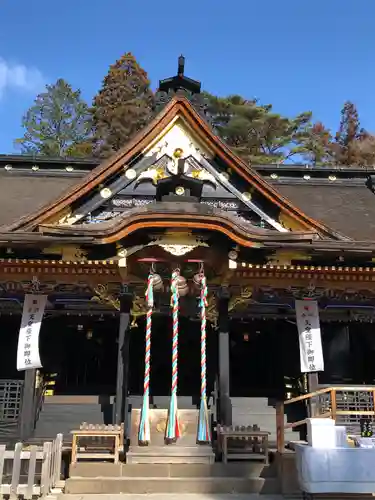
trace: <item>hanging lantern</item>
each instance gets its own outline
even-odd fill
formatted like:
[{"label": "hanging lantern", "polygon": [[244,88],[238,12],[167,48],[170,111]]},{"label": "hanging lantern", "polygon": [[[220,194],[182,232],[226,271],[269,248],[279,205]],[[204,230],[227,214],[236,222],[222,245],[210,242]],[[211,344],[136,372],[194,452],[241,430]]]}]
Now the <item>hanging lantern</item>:
[{"label": "hanging lantern", "polygon": [[153,288],[155,291],[160,290],[163,288],[163,283],[162,279],[160,275],[154,273],[152,276],[152,282]]},{"label": "hanging lantern", "polygon": [[183,276],[179,275],[177,279],[177,286],[178,292],[181,297],[186,295],[188,293],[189,289],[186,279]]}]

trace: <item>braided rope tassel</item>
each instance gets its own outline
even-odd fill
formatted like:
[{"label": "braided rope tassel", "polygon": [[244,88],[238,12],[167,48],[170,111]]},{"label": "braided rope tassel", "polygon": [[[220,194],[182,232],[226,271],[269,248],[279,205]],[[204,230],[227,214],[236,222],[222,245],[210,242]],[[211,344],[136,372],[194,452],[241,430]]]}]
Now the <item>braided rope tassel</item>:
[{"label": "braided rope tassel", "polygon": [[207,289],[206,277],[203,274],[201,281],[201,293],[200,297],[201,317],[201,397],[199,414],[198,425],[198,430],[197,441],[200,443],[207,443],[211,442],[209,414],[207,405],[206,384],[206,317],[207,297],[208,290]]},{"label": "braided rope tassel", "polygon": [[180,437],[180,433],[178,417],[177,400],[178,370],[178,345],[179,323],[179,302],[178,283],[179,271],[175,270],[172,274],[171,285],[171,301],[173,325],[172,356],[172,375],[171,396],[165,437],[167,441],[175,441]]},{"label": "braided rope tassel", "polygon": [[150,440],[150,429],[149,406],[149,396],[150,374],[151,335],[152,325],[152,315],[154,303],[153,290],[153,274],[149,273],[146,294],[146,300],[148,308],[146,318],[145,350],[145,360],[144,383],[143,405],[142,406],[140,423],[138,437],[139,443],[144,444],[149,444]]}]

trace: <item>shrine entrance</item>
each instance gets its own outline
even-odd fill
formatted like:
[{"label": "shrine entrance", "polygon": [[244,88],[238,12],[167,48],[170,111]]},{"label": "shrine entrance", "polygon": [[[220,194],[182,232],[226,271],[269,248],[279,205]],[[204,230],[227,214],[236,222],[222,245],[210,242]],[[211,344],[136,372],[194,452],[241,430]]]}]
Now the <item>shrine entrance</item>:
[{"label": "shrine entrance", "polygon": [[[151,349],[150,396],[152,404],[159,406],[163,402],[167,405],[171,387],[172,329],[172,317],[156,313],[153,317]],[[190,397],[192,405],[198,405],[200,397],[200,320],[180,316],[179,322],[180,332],[179,338],[178,389],[178,396]],[[129,392],[131,396],[141,396],[143,392],[143,385],[146,320],[143,316],[137,320],[137,326],[132,328],[130,335]],[[215,376],[217,369],[217,334],[208,324],[207,333],[207,396],[213,392]]]},{"label": "shrine entrance", "polygon": [[292,364],[294,357],[297,361],[297,371],[298,369],[298,337],[293,326],[282,320],[251,320],[247,322],[232,319],[230,333],[230,397],[257,397],[280,398],[284,397],[284,374],[293,369],[292,365],[284,360],[291,358]]},{"label": "shrine entrance", "polygon": [[42,373],[51,377],[54,382],[54,395],[115,395],[117,368],[117,340],[118,318],[109,316],[105,317],[69,316],[59,316],[46,320],[42,326],[40,336],[40,351],[43,368]]}]

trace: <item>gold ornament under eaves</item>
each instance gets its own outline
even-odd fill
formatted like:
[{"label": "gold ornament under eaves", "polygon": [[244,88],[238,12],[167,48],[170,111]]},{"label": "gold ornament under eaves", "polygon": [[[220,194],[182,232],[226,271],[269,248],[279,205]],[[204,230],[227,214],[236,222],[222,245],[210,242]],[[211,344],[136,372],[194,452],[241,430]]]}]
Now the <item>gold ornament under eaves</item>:
[{"label": "gold ornament under eaves", "polygon": [[234,296],[229,300],[228,309],[229,311],[233,311],[237,309],[245,309],[251,304],[255,303],[255,302],[252,298],[253,293],[253,289],[250,287],[246,287],[241,290],[241,291],[240,295]]},{"label": "gold ornament under eaves", "polygon": [[[108,292],[108,287],[100,283],[94,290],[96,295],[91,299],[104,305],[107,305],[118,311],[120,310],[120,300]],[[137,321],[139,317],[146,315],[147,311],[147,307],[145,298],[140,296],[136,295],[133,300],[132,307],[130,313],[132,317],[131,328],[138,326]]]}]

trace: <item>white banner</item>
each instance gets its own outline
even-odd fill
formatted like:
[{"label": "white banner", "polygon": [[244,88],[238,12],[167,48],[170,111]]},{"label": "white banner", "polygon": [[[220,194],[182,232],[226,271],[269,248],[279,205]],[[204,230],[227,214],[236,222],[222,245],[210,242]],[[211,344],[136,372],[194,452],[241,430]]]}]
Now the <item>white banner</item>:
[{"label": "white banner", "polygon": [[27,294],[25,295],[21,325],[19,335],[17,355],[17,370],[20,371],[29,369],[42,368],[39,352],[39,333],[47,299],[47,295],[39,295]]},{"label": "white banner", "polygon": [[324,365],[320,327],[318,303],[314,300],[295,300],[296,319],[299,337],[300,357],[301,373],[311,372],[324,371]]}]

